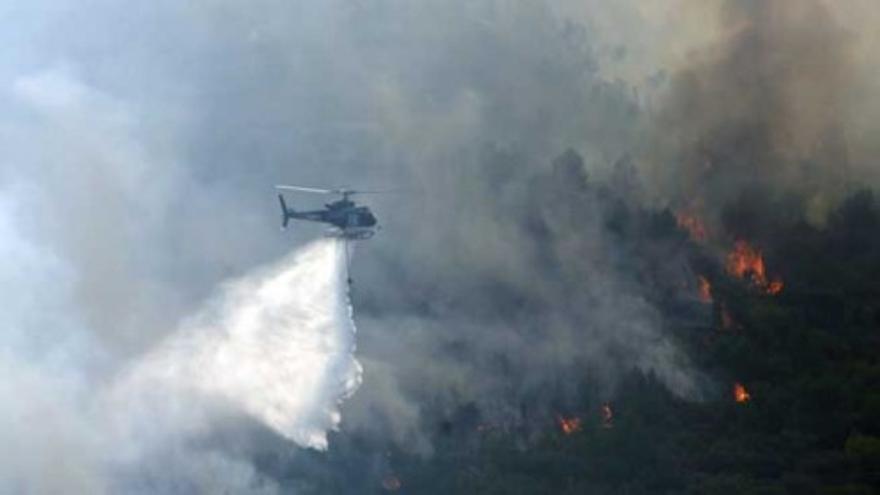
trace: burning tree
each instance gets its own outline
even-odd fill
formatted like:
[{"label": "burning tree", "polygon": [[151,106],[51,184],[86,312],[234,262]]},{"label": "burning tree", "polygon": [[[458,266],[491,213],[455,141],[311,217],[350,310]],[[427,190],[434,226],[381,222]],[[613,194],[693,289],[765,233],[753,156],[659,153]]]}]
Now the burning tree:
[{"label": "burning tree", "polygon": [[734,245],[734,249],[727,255],[726,264],[726,269],[729,274],[737,278],[748,280],[756,288],[768,294],[773,295],[779,294],[784,287],[783,282],[779,279],[770,280],[767,275],[763,256],[761,251],[743,240],[738,240]]},{"label": "burning tree", "polygon": [[738,403],[745,403],[751,400],[751,396],[745,387],[740,382],[736,382],[733,387],[733,394],[734,400]]},{"label": "burning tree", "polygon": [[569,417],[557,416],[557,422],[561,431],[566,435],[570,435],[579,432],[582,428],[581,419],[577,417]]}]

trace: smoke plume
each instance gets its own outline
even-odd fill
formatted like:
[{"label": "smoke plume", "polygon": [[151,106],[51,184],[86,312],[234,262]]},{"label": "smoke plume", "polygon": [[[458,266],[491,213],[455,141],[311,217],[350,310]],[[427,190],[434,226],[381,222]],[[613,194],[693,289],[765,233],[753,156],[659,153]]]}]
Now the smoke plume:
[{"label": "smoke plume", "polygon": [[[271,473],[255,459],[304,446],[332,449],[336,426],[342,439],[363,438],[376,459],[391,447],[430,455],[433,432],[468,410],[477,419],[518,428],[526,442],[532,429],[580,397],[577,383],[590,382],[597,400],[612,398],[623,376],[633,371],[653,375],[681,399],[698,400],[713,388],[679,344],[683,326],[661,310],[695,291],[683,234],[665,208],[690,211],[727,236],[775,230],[729,213],[733,203],[764,211],[766,197],[784,196],[815,223],[852,187],[877,184],[878,89],[876,16],[880,8],[874,0],[732,1],[319,0],[186,3],[170,0],[125,4],[104,0],[48,0],[0,7],[7,29],[0,33],[0,46],[11,48],[0,64],[0,243],[3,311],[0,338],[0,440],[21,455],[2,457],[0,488],[21,492],[205,492],[288,489],[294,475]],[[311,241],[322,229],[299,223],[280,236],[272,185],[281,181],[311,186],[403,190],[403,194],[363,196],[384,229],[363,247],[351,273],[359,330],[358,359],[364,365],[362,389],[343,404],[360,379],[337,245]],[[320,208],[323,198],[288,197],[296,209]]]},{"label": "smoke plume", "polygon": [[[688,64],[676,71],[655,110],[651,125],[653,139],[645,151],[644,162],[653,166],[652,177],[659,187],[657,193],[676,207],[700,212],[710,221],[718,221],[722,208],[744,195],[797,196],[814,222],[821,223],[828,210],[852,189],[874,175],[859,151],[865,147],[865,124],[854,116],[866,109],[855,109],[854,91],[866,84],[863,70],[857,63],[865,33],[857,32],[848,8],[820,0],[793,3],[781,2],[724,1],[718,4],[715,16],[720,29],[714,39],[694,49]],[[876,8],[852,1],[848,6],[867,15]]]}]

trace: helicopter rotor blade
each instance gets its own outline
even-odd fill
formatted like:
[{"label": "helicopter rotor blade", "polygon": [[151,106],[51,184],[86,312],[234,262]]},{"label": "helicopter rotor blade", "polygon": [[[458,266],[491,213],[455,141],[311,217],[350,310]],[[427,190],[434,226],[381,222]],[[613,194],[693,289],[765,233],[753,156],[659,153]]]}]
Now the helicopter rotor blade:
[{"label": "helicopter rotor blade", "polygon": [[397,189],[391,189],[389,190],[346,190],[347,193],[351,195],[358,194],[393,194],[404,193],[408,191]]},{"label": "helicopter rotor blade", "polygon": [[366,194],[389,194],[404,193],[409,191],[400,189],[378,190],[361,190],[345,188],[328,189],[280,184],[275,186],[277,189],[322,194],[338,194],[348,196]]},{"label": "helicopter rotor blade", "polygon": [[339,194],[343,191],[339,190],[335,190],[307,187],[287,185],[275,185],[276,189],[315,193],[320,194]]}]

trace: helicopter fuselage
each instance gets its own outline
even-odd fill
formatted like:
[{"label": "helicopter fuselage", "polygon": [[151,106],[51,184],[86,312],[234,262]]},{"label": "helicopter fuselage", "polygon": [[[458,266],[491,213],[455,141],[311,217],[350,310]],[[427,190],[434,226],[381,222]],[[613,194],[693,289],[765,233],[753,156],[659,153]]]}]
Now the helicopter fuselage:
[{"label": "helicopter fuselage", "polygon": [[283,215],[283,225],[286,227],[289,220],[293,219],[324,223],[334,226],[339,230],[333,234],[352,239],[366,239],[373,236],[377,220],[369,208],[365,206],[357,206],[355,202],[345,199],[326,204],[324,210],[298,211],[287,207],[282,196],[278,196],[281,202]]}]

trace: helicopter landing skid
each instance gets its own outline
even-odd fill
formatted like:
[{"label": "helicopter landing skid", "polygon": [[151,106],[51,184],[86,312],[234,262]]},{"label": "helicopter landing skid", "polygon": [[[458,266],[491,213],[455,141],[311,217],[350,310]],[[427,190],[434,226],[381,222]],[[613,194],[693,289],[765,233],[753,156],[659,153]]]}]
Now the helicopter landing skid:
[{"label": "helicopter landing skid", "polygon": [[366,240],[371,238],[375,235],[375,231],[371,229],[358,229],[338,230],[334,229],[326,232],[324,236],[351,240]]}]

